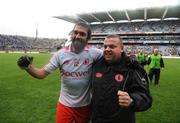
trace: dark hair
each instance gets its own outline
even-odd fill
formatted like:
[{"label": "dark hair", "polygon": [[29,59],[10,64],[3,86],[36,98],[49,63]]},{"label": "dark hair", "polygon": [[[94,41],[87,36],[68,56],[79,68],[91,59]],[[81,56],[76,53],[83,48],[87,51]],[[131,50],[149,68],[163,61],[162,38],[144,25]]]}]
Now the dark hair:
[{"label": "dark hair", "polygon": [[119,35],[115,34],[109,34],[111,35],[107,35],[105,38],[105,39],[108,38],[115,38],[119,39],[120,44],[122,47],[123,49],[123,46],[124,48],[122,39]]},{"label": "dark hair", "polygon": [[87,35],[88,33],[87,39],[89,40],[91,37],[91,28],[89,24],[81,22],[77,23],[76,23],[73,29],[77,26],[81,26],[87,28]]},{"label": "dark hair", "polygon": [[122,39],[119,35],[115,34],[110,34],[112,35],[108,35],[104,38],[118,38],[121,42],[122,40]]}]

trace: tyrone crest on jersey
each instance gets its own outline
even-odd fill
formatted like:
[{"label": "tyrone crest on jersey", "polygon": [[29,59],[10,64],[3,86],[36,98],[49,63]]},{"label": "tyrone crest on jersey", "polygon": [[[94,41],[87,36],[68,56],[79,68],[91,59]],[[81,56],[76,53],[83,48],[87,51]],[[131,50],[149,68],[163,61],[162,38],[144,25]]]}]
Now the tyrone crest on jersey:
[{"label": "tyrone crest on jersey", "polygon": [[118,82],[122,82],[124,80],[124,76],[121,74],[116,74],[115,76],[115,80]]},{"label": "tyrone crest on jersey", "polygon": [[83,62],[84,65],[88,65],[89,63],[89,59],[87,57]]}]

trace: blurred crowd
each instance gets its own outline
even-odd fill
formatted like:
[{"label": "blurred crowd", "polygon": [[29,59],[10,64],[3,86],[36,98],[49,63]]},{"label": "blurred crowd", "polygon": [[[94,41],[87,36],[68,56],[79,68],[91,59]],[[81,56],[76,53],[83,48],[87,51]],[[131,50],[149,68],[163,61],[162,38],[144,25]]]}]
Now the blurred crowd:
[{"label": "blurred crowd", "polygon": [[[148,45],[124,45],[124,49],[127,54],[136,55],[137,55],[140,50],[143,50],[144,52],[147,56],[151,54],[156,47],[158,49],[160,54],[163,56],[180,56],[180,46],[176,45],[150,45],[152,46]],[[98,44],[96,45],[92,45],[95,47],[101,49],[103,49],[103,45],[102,44]]]},{"label": "blurred crowd", "polygon": [[65,43],[67,39],[59,39],[43,38],[38,38],[22,36],[6,35],[1,35],[0,33],[0,51],[31,51],[54,51],[59,47],[64,44],[64,41]]},{"label": "blurred crowd", "polygon": [[153,32],[171,33],[176,32],[176,33],[180,33],[180,25],[179,20],[167,20],[165,21],[153,21],[141,22],[125,23],[117,23],[98,25],[92,25],[92,32],[95,33],[129,33],[127,32],[132,33],[133,31],[133,33],[137,32],[135,33]]},{"label": "blurred crowd", "polygon": [[[93,35],[94,34],[100,34],[104,33],[111,34],[111,33],[115,34],[127,33],[125,34],[132,33],[146,33],[144,32],[153,33],[160,33],[158,32],[165,33],[174,33],[178,34],[175,37],[177,38],[172,38],[172,36],[168,39],[169,35],[165,36],[166,38],[162,39],[159,37],[161,39],[157,39],[158,42],[161,42],[158,44],[159,43],[152,45],[147,43],[143,43],[143,45],[139,44],[130,44],[126,43],[125,46],[125,52],[133,54],[137,54],[139,50],[139,49],[143,49],[145,53],[145,54],[149,55],[153,50],[154,48],[158,48],[160,53],[164,56],[180,56],[180,46],[178,42],[180,42],[179,36],[180,32],[180,21],[178,20],[168,20],[164,21],[157,21],[125,23],[117,23],[99,24],[91,25]],[[42,38],[32,37],[8,35],[4,35],[0,34],[0,51],[44,51],[53,52],[57,50],[58,49],[60,49],[68,44],[69,40],[67,39],[58,39]],[[103,42],[99,43],[92,45],[100,49],[103,49],[102,45]],[[156,41],[153,39],[142,39],[143,41],[141,42],[152,41],[150,42]],[[122,41],[129,42],[126,39]],[[168,42],[170,43],[161,43],[162,42]],[[176,42],[175,44],[169,42]],[[102,37],[97,37],[100,38]]]}]

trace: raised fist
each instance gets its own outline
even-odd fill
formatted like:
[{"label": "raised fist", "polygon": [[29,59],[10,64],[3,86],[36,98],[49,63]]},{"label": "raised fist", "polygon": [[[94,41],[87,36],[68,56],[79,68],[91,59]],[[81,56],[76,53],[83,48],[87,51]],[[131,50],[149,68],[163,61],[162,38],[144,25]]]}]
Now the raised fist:
[{"label": "raised fist", "polygon": [[27,56],[22,56],[18,59],[17,64],[21,69],[26,69],[27,70],[29,65],[32,64],[33,59],[34,58],[29,56],[25,55]]}]

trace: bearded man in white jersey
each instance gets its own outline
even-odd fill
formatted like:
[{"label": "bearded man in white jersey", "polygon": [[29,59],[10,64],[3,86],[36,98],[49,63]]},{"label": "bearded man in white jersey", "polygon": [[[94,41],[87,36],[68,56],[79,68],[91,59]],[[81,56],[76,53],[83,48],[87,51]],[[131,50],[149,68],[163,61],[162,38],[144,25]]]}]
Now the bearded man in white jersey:
[{"label": "bearded man in white jersey", "polygon": [[32,62],[33,58],[28,56],[24,56],[20,57],[17,63],[19,67],[25,70],[32,76],[39,79],[42,79],[46,77],[55,70],[59,68],[61,72],[61,87],[60,96],[58,102],[56,114],[56,123],[84,123],[89,122],[91,114],[89,105],[90,105],[91,96],[90,91],[90,83],[89,81],[92,69],[92,66],[93,62],[98,60],[102,55],[102,51],[98,49],[88,46],[87,43],[91,36],[91,31],[90,26],[84,23],[77,23],[74,27],[72,31],[71,36],[72,43],[66,47],[57,51],[52,57],[49,62],[44,67],[40,68],[36,68],[36,67],[32,65]]}]

